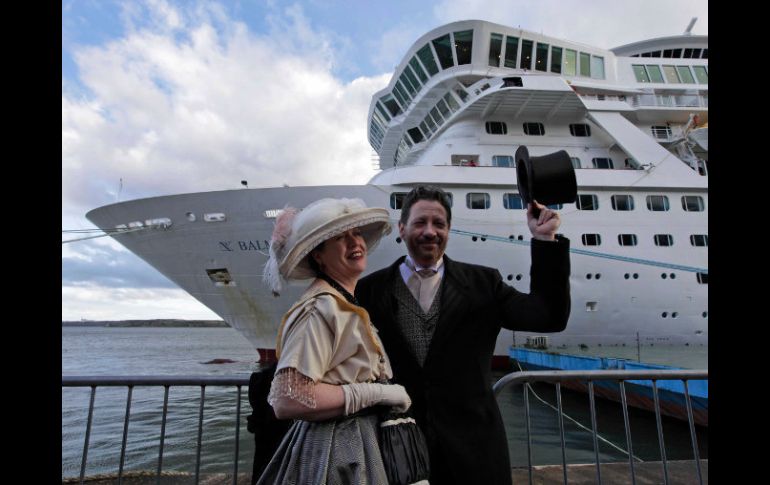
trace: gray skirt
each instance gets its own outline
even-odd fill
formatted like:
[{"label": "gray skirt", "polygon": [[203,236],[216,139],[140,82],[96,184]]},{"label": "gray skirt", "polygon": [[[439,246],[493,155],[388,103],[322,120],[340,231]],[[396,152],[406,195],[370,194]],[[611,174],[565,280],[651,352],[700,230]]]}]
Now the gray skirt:
[{"label": "gray skirt", "polygon": [[297,420],[291,427],[256,485],[300,484],[317,485],[384,485],[388,483],[378,444],[378,416],[373,413],[334,420],[315,422]]}]

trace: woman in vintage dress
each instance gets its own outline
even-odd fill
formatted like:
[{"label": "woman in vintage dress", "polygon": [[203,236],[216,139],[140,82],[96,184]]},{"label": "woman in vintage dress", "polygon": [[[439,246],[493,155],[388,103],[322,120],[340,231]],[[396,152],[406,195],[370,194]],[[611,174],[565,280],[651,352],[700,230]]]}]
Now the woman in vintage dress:
[{"label": "woman in vintage dress", "polygon": [[391,228],[387,209],[369,208],[359,199],[323,199],[312,203],[302,210],[287,208],[277,217],[264,277],[276,295],[287,281],[313,278],[312,283],[284,317],[279,328],[276,348],[278,363],[268,399],[279,419],[296,419],[257,484],[388,484],[378,444],[378,416],[373,407],[390,406],[397,412],[405,412],[412,403],[403,386],[386,384],[393,374],[385,351],[366,311],[359,305],[354,296],[356,283],[366,267],[368,253]]}]

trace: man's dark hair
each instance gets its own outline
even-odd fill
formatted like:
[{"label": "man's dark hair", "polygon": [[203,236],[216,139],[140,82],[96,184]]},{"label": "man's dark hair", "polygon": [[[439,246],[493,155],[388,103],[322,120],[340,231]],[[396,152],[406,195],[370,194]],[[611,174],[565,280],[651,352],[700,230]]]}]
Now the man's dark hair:
[{"label": "man's dark hair", "polygon": [[446,212],[447,216],[447,223],[451,225],[451,205],[447,193],[439,187],[430,185],[418,185],[409,192],[404,199],[402,204],[400,222],[406,226],[409,217],[412,205],[421,200],[437,201],[442,205]]}]

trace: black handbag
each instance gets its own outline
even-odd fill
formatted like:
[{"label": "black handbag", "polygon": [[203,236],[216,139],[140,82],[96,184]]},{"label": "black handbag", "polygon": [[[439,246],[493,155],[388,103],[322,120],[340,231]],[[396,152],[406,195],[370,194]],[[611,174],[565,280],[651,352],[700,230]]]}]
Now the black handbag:
[{"label": "black handbag", "polygon": [[427,443],[421,430],[412,416],[408,413],[383,412],[380,416],[379,429],[379,442],[382,458],[387,476],[390,485],[409,485],[423,480],[427,482],[430,470]]}]

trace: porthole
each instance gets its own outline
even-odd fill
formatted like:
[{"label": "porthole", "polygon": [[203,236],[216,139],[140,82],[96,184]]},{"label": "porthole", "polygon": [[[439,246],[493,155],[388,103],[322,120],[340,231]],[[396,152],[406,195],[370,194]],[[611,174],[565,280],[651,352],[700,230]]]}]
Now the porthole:
[{"label": "porthole", "polygon": [[639,277],[638,273],[634,273],[633,276],[634,279],[638,279]]},{"label": "porthole", "polygon": [[512,281],[513,279],[513,275],[509,274],[508,276],[507,274],[507,279],[508,281]]},{"label": "porthole", "polygon": [[664,279],[665,279],[667,278],[667,274],[663,273],[662,275],[661,273],[661,278]]},{"label": "porthole", "polygon": [[672,273],[669,275],[670,279],[675,279],[676,277],[675,273]]},{"label": "porthole", "polygon": [[668,317],[668,313],[667,312],[663,312],[662,315],[663,318],[667,318]]},{"label": "porthole", "polygon": [[403,240],[399,237],[397,237],[396,240],[397,244],[400,244],[402,241]]},{"label": "porthole", "polygon": [[601,274],[597,273],[595,276],[595,280],[596,279],[598,280],[599,278],[600,280]]},{"label": "porthole", "polygon": [[588,273],[590,274],[586,274],[586,279],[590,279],[588,280],[592,279],[592,274]]},{"label": "porthole", "polygon": [[708,312],[704,311],[703,313],[702,311],[702,316],[703,318],[707,318],[708,316]]},{"label": "porthole", "polygon": [[521,280],[523,276],[521,274],[517,274],[516,279],[518,281],[520,281]]},{"label": "porthole", "polygon": [[678,316],[678,312],[673,312],[671,315],[672,318],[677,318]]}]

